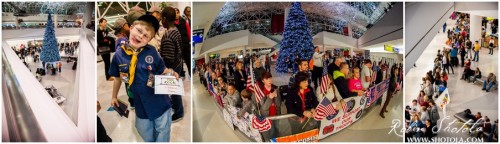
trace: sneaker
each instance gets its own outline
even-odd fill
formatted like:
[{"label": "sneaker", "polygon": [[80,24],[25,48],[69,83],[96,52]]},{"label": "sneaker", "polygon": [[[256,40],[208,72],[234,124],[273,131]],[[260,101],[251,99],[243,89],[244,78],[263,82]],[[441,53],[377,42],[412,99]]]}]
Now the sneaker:
[{"label": "sneaker", "polygon": [[174,123],[178,122],[184,118],[182,117],[176,116],[172,116],[172,123]]},{"label": "sneaker", "polygon": [[484,87],[482,90],[486,90]]}]

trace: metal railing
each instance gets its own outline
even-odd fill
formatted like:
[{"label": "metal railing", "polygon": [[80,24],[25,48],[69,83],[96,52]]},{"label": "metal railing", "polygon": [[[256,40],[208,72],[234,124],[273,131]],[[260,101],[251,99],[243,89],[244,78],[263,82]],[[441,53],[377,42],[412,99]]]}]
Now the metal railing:
[{"label": "metal railing", "polygon": [[2,85],[3,102],[5,114],[7,122],[8,140],[4,139],[3,142],[45,142],[47,141],[28,102],[14,73],[6,57],[4,51],[3,53],[2,62],[3,66],[2,67],[3,77],[2,81],[3,87]]}]

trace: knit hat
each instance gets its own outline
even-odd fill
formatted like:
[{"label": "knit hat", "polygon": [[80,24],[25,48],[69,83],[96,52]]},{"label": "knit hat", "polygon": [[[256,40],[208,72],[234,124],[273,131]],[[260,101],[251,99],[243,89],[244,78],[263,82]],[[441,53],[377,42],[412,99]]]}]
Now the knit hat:
[{"label": "knit hat", "polygon": [[137,6],[133,6],[135,7],[132,7],[129,11],[127,15],[127,18],[126,18],[129,25],[133,25],[131,24],[140,17],[146,14],[146,11],[143,9]]},{"label": "knit hat", "polygon": [[114,25],[114,29],[116,30],[120,30],[126,23],[127,25],[127,21],[123,18],[117,18],[119,19],[115,20]]}]

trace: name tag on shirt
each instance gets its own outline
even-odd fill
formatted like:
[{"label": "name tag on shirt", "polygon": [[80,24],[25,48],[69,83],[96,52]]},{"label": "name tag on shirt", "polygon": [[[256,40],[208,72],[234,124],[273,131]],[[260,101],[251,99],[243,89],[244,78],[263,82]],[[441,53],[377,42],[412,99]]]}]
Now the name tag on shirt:
[{"label": "name tag on shirt", "polygon": [[155,94],[160,94],[179,95],[184,96],[184,89],[182,79],[176,80],[175,76],[159,75],[155,75],[155,82],[154,84]]}]

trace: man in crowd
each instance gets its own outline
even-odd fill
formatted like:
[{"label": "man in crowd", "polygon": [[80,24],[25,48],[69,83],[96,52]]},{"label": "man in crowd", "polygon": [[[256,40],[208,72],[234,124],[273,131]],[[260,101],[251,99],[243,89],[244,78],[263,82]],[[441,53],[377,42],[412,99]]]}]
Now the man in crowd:
[{"label": "man in crowd", "polygon": [[255,75],[256,79],[260,81],[261,79],[262,74],[266,71],[265,70],[262,66],[262,64],[260,60],[256,60],[254,65],[255,65],[253,70],[254,70]]},{"label": "man in crowd", "polygon": [[363,62],[361,77],[362,85],[364,89],[368,89],[369,88],[372,81],[372,73],[371,69],[372,65],[371,60],[367,59],[366,58]]},{"label": "man in crowd", "polygon": [[[103,18],[102,17],[99,21],[99,27],[97,31],[97,34],[98,48],[100,52],[100,54],[104,62],[105,72],[106,80],[111,81],[113,81],[113,78],[106,72],[109,70],[110,64],[110,48],[113,46],[110,46],[110,42],[106,39],[104,38],[108,35],[108,31],[106,27],[107,23],[107,20]],[[101,51],[106,51],[105,53],[101,53]],[[106,49],[105,47],[107,47],[107,51]]]},{"label": "man in crowd", "polygon": [[[182,73],[183,64],[182,61],[183,44],[182,37],[180,32],[175,25],[177,15],[175,9],[171,7],[167,7],[163,9],[161,14],[162,18],[162,24],[166,30],[161,40],[160,47],[160,54],[166,66],[173,69],[176,73]],[[174,109],[174,113],[172,116],[172,121],[176,122],[182,119],[184,114],[184,110],[182,101],[182,97],[179,95],[172,95],[172,108]]]},{"label": "man in crowd", "polygon": [[[310,78],[311,76],[312,75],[310,71],[309,72],[308,60],[300,60],[299,63],[298,67],[298,71],[292,75],[291,76],[289,82],[289,87],[291,88],[295,82],[295,76],[297,73],[304,72],[308,74]],[[309,81],[308,83],[311,88],[311,80],[309,77]]]},{"label": "man in crowd", "polygon": [[315,87],[318,87],[318,79],[320,79],[319,82],[321,82],[321,78],[323,69],[323,62],[322,58],[324,54],[319,52],[319,47],[317,46],[315,46],[315,51],[313,55],[313,65],[314,65],[312,78],[314,83]]},{"label": "man in crowd", "polygon": [[[175,25],[176,26],[181,35],[182,43],[182,55],[183,59],[186,64],[188,68],[188,74],[191,74],[191,44],[190,46],[191,38],[191,31],[189,23],[184,19],[181,17],[179,9],[175,8],[174,9],[176,13],[174,26]],[[181,72],[181,77],[184,77],[185,75],[184,71],[182,74]]]}]

